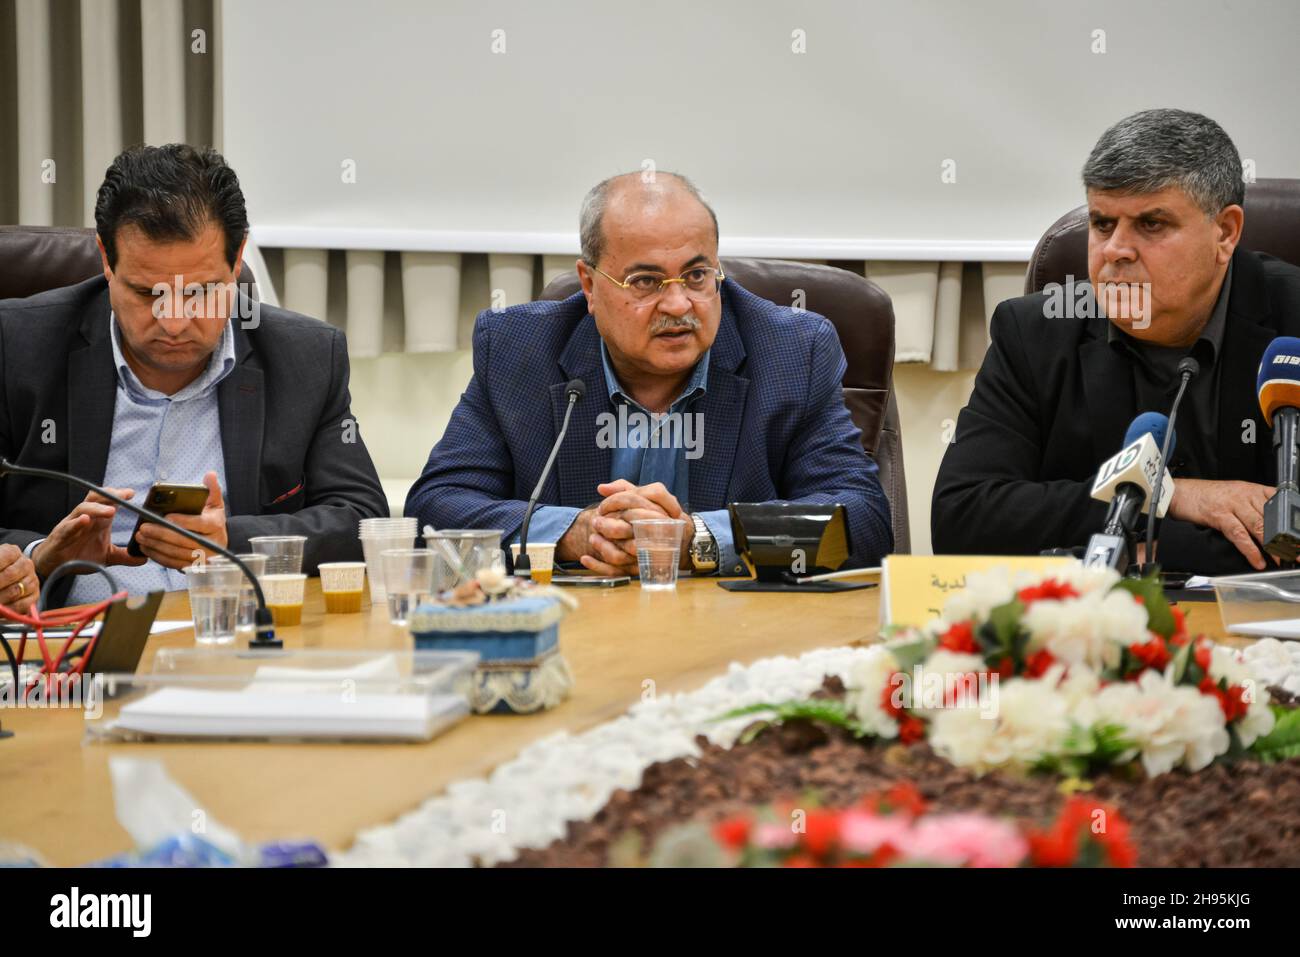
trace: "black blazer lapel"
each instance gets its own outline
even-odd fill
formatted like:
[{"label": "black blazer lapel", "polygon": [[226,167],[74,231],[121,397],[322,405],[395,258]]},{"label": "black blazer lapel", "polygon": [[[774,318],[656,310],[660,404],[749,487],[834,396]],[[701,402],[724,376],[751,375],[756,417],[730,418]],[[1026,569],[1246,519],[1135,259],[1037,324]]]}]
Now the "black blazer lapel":
[{"label": "black blazer lapel", "polygon": [[[1233,275],[1221,361],[1219,389],[1220,397],[1218,447],[1220,478],[1259,482],[1265,476],[1275,479],[1276,465],[1272,451],[1271,434],[1263,419],[1257,396],[1257,380],[1260,362],[1267,345],[1278,335],[1277,322],[1264,289],[1264,277],[1257,258],[1240,247],[1234,256]],[[1254,422],[1253,443],[1247,441],[1250,420]]]},{"label": "black blazer lapel", "polygon": [[[594,318],[587,314],[578,324],[560,358],[560,368],[566,379],[549,387],[554,433],[558,437],[567,405],[566,385],[570,378],[581,378],[586,386],[585,394],[575,405],[566,437],[558,452],[554,474],[542,491],[541,501],[558,502],[566,506],[582,508],[599,501],[596,485],[609,481],[612,456],[611,448],[597,446],[600,413],[612,413],[599,352],[599,337]],[[522,491],[531,495],[531,488]]]},{"label": "black blazer lapel", "polygon": [[[1091,437],[1094,447],[1090,458],[1098,464],[1119,451],[1135,410],[1136,400],[1131,367],[1108,343],[1106,332],[1107,319],[1099,318],[1091,321],[1092,338],[1079,348],[1083,389],[1087,408],[1077,413],[1086,415],[1090,426],[1083,432]],[[1168,409],[1160,409],[1151,411],[1167,413]]]},{"label": "black blazer lapel", "polygon": [[[110,309],[106,287],[103,294],[88,311],[80,329],[88,344],[69,355],[68,410],[67,419],[68,469],[72,474],[97,484],[103,484],[111,441],[117,383],[117,379],[109,328]],[[68,512],[86,497],[84,491],[70,486],[67,492]]]},{"label": "black blazer lapel", "polygon": [[218,402],[225,476],[227,512],[232,515],[257,515],[261,510],[260,490],[261,460],[265,415],[264,373],[252,360],[251,347],[242,329],[234,322],[236,342],[236,366],[218,386]]}]

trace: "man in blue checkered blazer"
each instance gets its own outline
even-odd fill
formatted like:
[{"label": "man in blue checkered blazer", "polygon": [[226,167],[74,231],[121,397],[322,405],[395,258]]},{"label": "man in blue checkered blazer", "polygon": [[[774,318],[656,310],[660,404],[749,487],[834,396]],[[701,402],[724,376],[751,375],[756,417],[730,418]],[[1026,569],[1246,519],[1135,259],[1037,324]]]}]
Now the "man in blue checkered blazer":
[{"label": "man in blue checkered blazer", "polygon": [[716,215],[686,178],[662,172],[614,177],[595,186],[583,204],[580,224],[582,256],[577,266],[583,291],[563,301],[530,303],[478,316],[473,337],[474,375],[406,501],[405,513],[437,528],[496,528],[515,541],[532,491],[564,419],[567,382],[579,377],[586,385],[530,526],[528,542],[556,542],[556,561],[574,561],[603,574],[636,573],[631,520],[665,516],[685,519],[681,563],[699,572],[744,573],[734,550],[726,505],[730,502],[794,501],[846,505],[853,560],[873,565],[892,548],[890,507],[840,394],[846,361],[833,327],[825,318],[760,299],[725,277],[718,268]]}]

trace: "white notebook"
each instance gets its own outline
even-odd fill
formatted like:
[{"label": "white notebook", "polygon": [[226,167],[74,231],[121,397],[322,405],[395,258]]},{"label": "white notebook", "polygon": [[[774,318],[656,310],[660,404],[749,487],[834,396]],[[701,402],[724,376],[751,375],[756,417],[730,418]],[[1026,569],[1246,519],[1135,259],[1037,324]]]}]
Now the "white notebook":
[{"label": "white notebook", "polygon": [[408,693],[359,694],[349,701],[337,691],[312,690],[286,694],[282,688],[262,690],[252,687],[236,691],[166,687],[122,707],[112,730],[163,736],[218,737],[427,740],[469,711],[466,701],[461,696]]}]

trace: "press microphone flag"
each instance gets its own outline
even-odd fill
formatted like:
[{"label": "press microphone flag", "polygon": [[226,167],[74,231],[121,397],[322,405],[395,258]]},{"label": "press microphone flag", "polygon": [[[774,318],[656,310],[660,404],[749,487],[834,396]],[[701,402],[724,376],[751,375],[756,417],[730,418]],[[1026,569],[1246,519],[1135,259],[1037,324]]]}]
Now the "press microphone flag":
[{"label": "press microphone flag", "polygon": [[[1168,418],[1157,413],[1143,413],[1134,419],[1126,433],[1124,446],[1120,452],[1102,464],[1097,473],[1091,492],[1091,497],[1100,501],[1111,502],[1124,485],[1134,485],[1140,489],[1144,500],[1139,511],[1151,514],[1153,489],[1163,469],[1161,449],[1168,431]],[[1160,498],[1155,514],[1160,518],[1165,515],[1174,492],[1174,483],[1166,474],[1161,481]],[[1170,436],[1170,448],[1171,452],[1177,436]]]},{"label": "press microphone flag", "polygon": [[1266,348],[1257,376],[1257,391],[1261,410],[1267,424],[1273,428],[1273,442],[1277,459],[1277,491],[1263,508],[1263,539],[1265,551],[1280,559],[1293,562],[1300,553],[1300,466],[1297,461],[1298,451],[1297,433],[1300,428],[1300,339],[1293,337],[1277,337]]},{"label": "press microphone flag", "polygon": [[1257,378],[1257,389],[1261,410],[1267,423],[1271,428],[1276,413],[1283,408],[1300,409],[1300,338],[1290,337],[1278,337],[1273,340],[1266,349],[1261,362]]}]

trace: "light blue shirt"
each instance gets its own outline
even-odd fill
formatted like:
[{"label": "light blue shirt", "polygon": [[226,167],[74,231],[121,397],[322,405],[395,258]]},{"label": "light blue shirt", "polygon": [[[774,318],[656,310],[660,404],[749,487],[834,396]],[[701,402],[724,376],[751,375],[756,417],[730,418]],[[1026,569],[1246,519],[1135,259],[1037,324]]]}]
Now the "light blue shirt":
[{"label": "light blue shirt", "polygon": [[[616,377],[602,339],[600,346],[602,364],[608,395],[619,416],[619,426],[614,431],[616,440],[611,450],[610,481],[624,479],[639,487],[661,481],[686,511],[690,512],[689,496],[690,438],[703,442],[703,431],[685,424],[682,417],[693,414],[690,409],[706,392],[709,361],[709,350],[700,358],[683,390],[663,416],[650,413],[628,395]],[[529,540],[540,542],[559,542],[581,510],[562,506],[540,506],[534,511],[529,530]],[[698,512],[718,544],[720,574],[745,574],[734,548],[729,512],[725,509]],[[694,527],[687,527],[685,535],[694,535]],[[510,541],[518,542],[517,533]]]},{"label": "light blue shirt", "polygon": [[[203,373],[193,382],[171,396],[144,386],[124,359],[116,317],[110,314],[110,329],[117,380],[111,441],[103,486],[134,489],[133,502],[143,504],[154,482],[201,484],[206,471],[215,471],[221,488],[226,488],[217,387],[236,365],[234,337],[229,321]],[[185,588],[185,574],[150,561],[139,567],[115,565],[109,568],[121,587],[135,595],[157,590],[176,590]],[[110,596],[107,582],[100,575],[84,575],[76,577],[67,601],[71,604],[99,601]],[[126,546],[136,525],[137,515],[119,507],[114,519],[111,536],[115,545]]]}]

